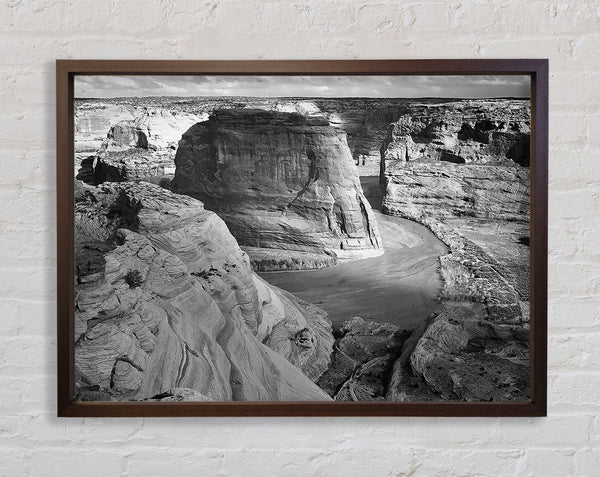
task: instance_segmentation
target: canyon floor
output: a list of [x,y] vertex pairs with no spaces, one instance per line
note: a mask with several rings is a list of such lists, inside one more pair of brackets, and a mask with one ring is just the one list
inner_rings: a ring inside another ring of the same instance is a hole
[[427,227],[409,220],[382,214],[380,210],[381,204],[381,195],[378,176],[363,176],[360,183],[374,211],[385,250],[383,255],[339,264],[332,267],[316,270],[275,272],[267,272],[260,274],[266,281],[324,309],[329,315],[335,328],[355,316],[370,320],[390,323],[406,329],[412,329],[422,322],[433,312],[440,310],[439,295],[442,285],[439,269],[439,256],[447,253],[448,249]]

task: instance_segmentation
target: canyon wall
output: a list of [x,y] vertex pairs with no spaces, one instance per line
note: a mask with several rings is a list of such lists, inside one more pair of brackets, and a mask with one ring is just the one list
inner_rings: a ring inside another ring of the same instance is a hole
[[343,130],[331,126],[326,118],[319,116],[305,116],[295,113],[242,109],[216,110],[207,121],[196,124],[183,135],[176,156],[176,173],[171,185],[173,191],[198,198],[223,218],[238,241],[251,254],[263,261],[265,253],[270,257],[281,257],[279,268],[295,268],[291,258],[307,253],[320,255],[326,261],[336,258],[356,258],[381,253],[381,241],[371,208],[362,191],[357,172]]
[[[139,107],[123,104],[92,105],[81,107],[75,119],[76,125],[76,158],[75,163],[77,178],[91,185],[97,185],[106,181],[120,181],[157,178],[164,176],[172,176],[174,172],[174,156],[181,136],[189,127],[208,116],[179,111],[175,108],[155,108]],[[104,136],[92,155],[84,154],[86,148],[97,144],[100,128],[104,128]],[[111,113],[115,115],[109,126],[105,115]]]
[[450,248],[450,253],[439,258],[444,282],[441,299],[445,309],[429,319],[426,327],[414,333],[419,336],[410,342],[410,350],[403,350],[403,358],[395,362],[387,397],[396,400],[407,399],[407,376],[418,376],[443,399],[474,400],[526,400],[528,395],[529,247],[529,144],[530,126],[529,100],[456,100],[448,103],[415,105],[413,111],[392,124],[381,150],[381,180],[384,191],[383,206],[384,213],[401,216],[424,224]]
[[90,187],[80,183],[76,191],[76,382],[79,400],[133,400],[156,399],[179,400],[320,400],[330,398],[313,383],[327,368],[333,342],[330,323],[325,312],[269,285],[252,272],[247,255],[240,249],[222,220],[193,198],[175,195],[160,187],[142,182],[122,182]]
[[[326,98],[216,97],[184,97],[180,98],[162,97],[125,98],[79,99],[75,101],[75,125],[76,133],[75,142],[76,156],[86,157],[100,148],[110,128],[122,121],[126,123],[134,123],[149,111],[156,115],[167,115],[172,114],[179,118],[196,115],[203,117],[218,109],[241,108],[280,112],[297,113],[310,116],[317,115],[326,117],[332,126],[337,127],[346,132],[349,148],[360,175],[379,175],[381,145],[388,133],[389,124],[411,111],[411,105],[416,100],[395,98]],[[441,100],[428,98],[427,102],[436,103]],[[186,130],[189,126],[179,131],[179,137]]]

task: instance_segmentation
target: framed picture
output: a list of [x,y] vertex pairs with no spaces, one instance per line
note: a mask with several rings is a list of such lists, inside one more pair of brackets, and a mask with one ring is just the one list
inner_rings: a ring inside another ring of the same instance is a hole
[[57,60],[58,376],[58,416],[546,416],[548,63],[543,59],[495,60],[235,61],[129,61]]

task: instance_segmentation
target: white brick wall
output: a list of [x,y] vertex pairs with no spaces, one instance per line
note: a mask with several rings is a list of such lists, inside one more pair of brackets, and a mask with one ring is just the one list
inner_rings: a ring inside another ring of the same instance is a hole
[[[0,7],[0,340],[0,476],[220,475],[350,476],[401,475],[424,476],[524,475],[541,476],[600,475],[600,245],[600,5],[599,1],[513,0],[494,1],[290,0],[133,0],[1,0]],[[55,129],[54,62],[55,58],[223,59],[434,58],[550,57],[550,118],[549,417],[541,419],[328,418],[288,419],[56,419],[55,414]]]

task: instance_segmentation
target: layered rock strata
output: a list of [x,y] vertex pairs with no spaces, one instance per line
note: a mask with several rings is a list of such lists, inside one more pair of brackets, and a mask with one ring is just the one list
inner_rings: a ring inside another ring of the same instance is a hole
[[107,137],[107,133],[112,126],[121,121],[129,121],[134,119],[136,114],[135,108],[122,101],[111,99],[106,100],[75,100],[75,112],[74,116],[75,138],[75,154],[93,153],[100,147],[102,143]]
[[389,129],[388,136],[382,147],[381,173],[386,173],[388,163],[423,161],[442,161],[454,163],[485,163],[529,165],[530,105],[529,100],[500,100],[466,100],[435,104],[427,102],[412,104],[409,112],[399,117]]
[[[331,125],[340,128],[347,133],[348,145],[360,175],[379,175],[381,142],[387,137],[389,124],[425,105],[446,104],[446,109],[452,109],[448,100],[431,98],[426,99],[378,98],[238,98],[233,99],[224,97],[174,98],[148,97],[144,98],[125,98],[82,100],[77,100],[75,121],[76,131],[76,153],[94,152],[99,148],[109,128],[120,120],[133,120],[146,110],[179,116],[209,114],[216,109],[237,108],[261,109],[270,111],[295,112],[305,115],[319,115],[327,117]],[[511,107],[518,109],[527,102],[518,100],[501,100],[510,103]],[[481,122],[478,126],[482,134],[477,133],[477,137],[481,138],[493,131],[484,127]],[[474,135],[466,125],[463,136]],[[472,127],[476,129],[477,120],[473,120]],[[466,104],[462,101],[453,104]]]
[[[371,208],[362,191],[355,166],[342,130],[332,127],[324,117],[260,110],[230,109],[215,111],[207,121],[196,124],[184,134],[176,155],[176,174],[171,184],[172,190],[198,198],[223,218],[240,244],[251,253],[256,249],[263,249],[263,254],[271,250],[279,257],[281,251],[318,253],[324,257],[345,258],[362,257],[382,253],[379,233]],[[294,268],[294,262],[283,263],[282,268]]]
[[386,213],[405,217],[426,224],[453,252],[441,260],[445,283],[444,299],[482,302],[487,305],[490,318],[500,321],[518,321],[522,320],[521,305],[528,301],[529,171],[529,134],[529,103],[524,101],[491,100],[487,101],[465,101],[440,105],[426,105],[393,124],[388,139],[382,148],[382,180],[385,191],[382,208]]
[[529,333],[526,327],[504,323],[494,323],[481,318],[481,314],[476,307],[468,307],[455,305],[449,307],[442,313],[433,319],[418,342],[410,358],[410,362],[413,372],[419,376],[438,394],[445,400],[488,401],[527,401],[529,397]]
[[437,394],[445,399],[468,400],[526,400],[528,395],[529,205],[529,102],[507,100],[465,101],[434,106],[425,105],[391,125],[388,139],[382,148],[381,177],[384,189],[383,210],[424,224],[450,248],[450,253],[440,258],[444,286],[441,297],[445,310],[430,319],[427,328],[420,331],[413,350],[395,365],[388,398],[396,400],[406,399],[407,395],[403,380],[407,373],[420,377]]
[[157,186],[142,182],[105,183],[99,187],[79,186],[76,192],[76,382],[80,399],[109,400],[167,399],[172,400],[320,400],[330,398],[313,383],[327,369],[333,341],[330,323],[325,312],[269,285],[252,272],[247,255],[241,250],[221,219],[203,208],[202,203],[189,197],[175,195]]
[[[144,108],[129,113],[136,115],[129,119],[123,119],[111,125],[105,138],[93,155],[78,158],[76,162],[77,178],[91,185],[97,185],[107,181],[117,182],[173,175],[175,171],[174,160],[176,148],[183,132],[203,117],[198,115],[172,112],[166,109]],[[80,118],[80,123],[86,123]],[[92,122],[89,117],[87,122]]]

